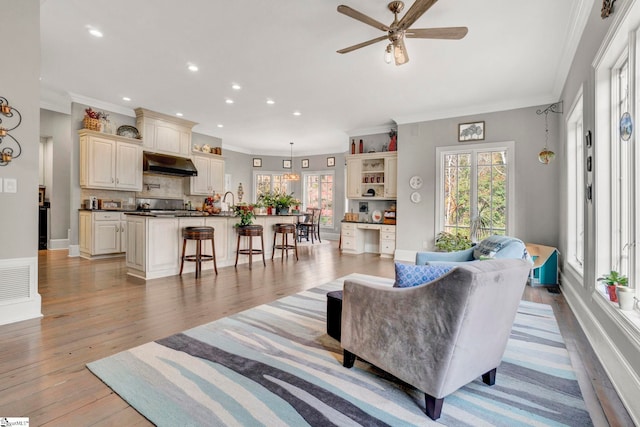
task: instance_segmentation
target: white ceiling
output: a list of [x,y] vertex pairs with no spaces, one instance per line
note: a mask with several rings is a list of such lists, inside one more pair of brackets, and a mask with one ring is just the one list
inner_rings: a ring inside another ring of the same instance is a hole
[[[410,62],[400,67],[383,62],[384,41],[341,56],[337,50],[384,34],[378,30],[336,12],[337,5],[344,3],[388,25],[394,17],[386,8],[387,0],[179,0],[41,0],[42,79],[43,107],[68,110],[69,98],[133,115],[133,108],[142,107],[167,114],[184,113],[184,118],[199,123],[193,131],[222,138],[224,147],[255,154],[287,154],[293,141],[295,155],[346,152],[350,135],[386,132],[394,123],[406,123],[556,102],[584,25],[588,0],[440,0],[411,27],[468,26],[469,34],[460,41],[406,39]],[[102,39],[89,35],[88,26],[104,32]],[[196,74],[187,70],[187,63],[196,63],[200,70]],[[231,89],[232,82],[242,85],[241,91]],[[226,97],[235,100],[232,106],[225,103]],[[129,103],[122,100],[123,95],[132,99]],[[268,97],[276,104],[266,105]],[[291,113],[301,111],[299,118]]]

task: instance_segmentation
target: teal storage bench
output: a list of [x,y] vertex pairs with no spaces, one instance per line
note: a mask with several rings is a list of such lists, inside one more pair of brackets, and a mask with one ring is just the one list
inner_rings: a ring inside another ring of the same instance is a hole
[[529,280],[529,284],[532,286],[550,286],[558,284],[558,258],[559,252],[556,248],[542,245],[526,243],[527,250],[532,257],[534,261]]

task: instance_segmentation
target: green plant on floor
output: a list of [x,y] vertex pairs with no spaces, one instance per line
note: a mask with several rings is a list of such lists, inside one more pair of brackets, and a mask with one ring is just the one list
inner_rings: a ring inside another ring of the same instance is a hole
[[255,218],[254,210],[254,205],[244,204],[239,204],[234,206],[235,216],[240,218],[240,222],[234,225],[237,227],[252,225]]
[[453,234],[448,232],[442,231],[436,236],[435,245],[438,251],[447,252],[458,251],[467,249],[471,247],[472,243],[470,239],[466,236],[460,233]]

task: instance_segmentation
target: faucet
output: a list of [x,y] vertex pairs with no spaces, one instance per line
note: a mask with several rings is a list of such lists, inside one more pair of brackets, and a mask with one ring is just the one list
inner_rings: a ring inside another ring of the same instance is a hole
[[231,191],[227,191],[224,195],[222,199],[222,203],[226,203],[226,199],[227,195],[231,195],[232,200],[232,204],[231,205],[227,205],[228,207],[227,212],[231,212],[231,206],[232,208],[235,204],[234,195]]

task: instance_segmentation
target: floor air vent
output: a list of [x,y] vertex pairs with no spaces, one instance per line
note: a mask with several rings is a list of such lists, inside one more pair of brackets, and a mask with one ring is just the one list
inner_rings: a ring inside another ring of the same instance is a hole
[[30,275],[30,268],[27,264],[22,266],[6,266],[0,269],[0,304],[13,301],[27,299],[31,298],[30,285],[31,280]]

